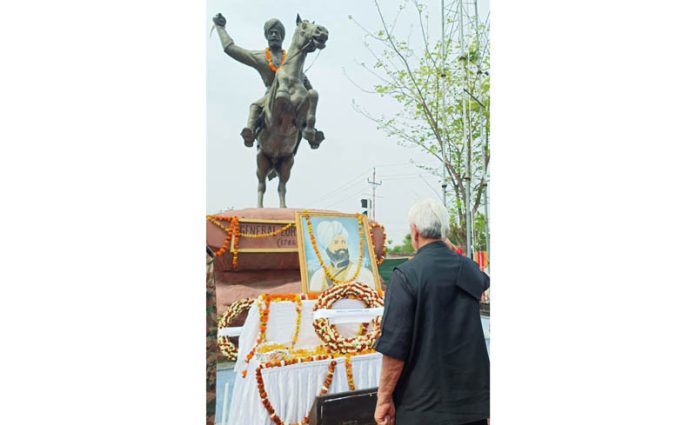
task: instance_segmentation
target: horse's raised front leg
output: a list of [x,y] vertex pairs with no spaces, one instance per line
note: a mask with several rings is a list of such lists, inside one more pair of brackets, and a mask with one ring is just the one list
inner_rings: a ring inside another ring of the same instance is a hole
[[294,157],[290,156],[281,162],[278,168],[279,181],[278,190],[280,202],[280,208],[287,208],[285,197],[286,193],[286,184],[290,177],[291,169],[294,163]]
[[272,168],[272,164],[270,160],[265,156],[261,150],[257,151],[257,169],[258,189],[257,208],[263,208],[263,199],[266,188],[266,178]]
[[318,93],[315,89],[310,89],[307,94],[308,108],[306,123],[307,123],[306,127],[303,131],[303,137],[309,142],[312,149],[318,148],[320,143],[324,140],[324,135],[322,131],[317,131],[315,127],[316,117],[316,112],[318,101]]

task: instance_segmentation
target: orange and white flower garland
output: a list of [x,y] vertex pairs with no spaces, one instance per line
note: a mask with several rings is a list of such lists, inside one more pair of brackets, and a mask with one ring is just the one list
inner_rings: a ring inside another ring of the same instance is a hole
[[300,295],[298,294],[295,299],[296,317],[295,331],[293,337],[291,345],[294,348],[297,342],[300,332],[301,328],[302,308],[302,301]]
[[219,220],[224,220],[228,217],[226,216],[219,216],[207,215],[206,218],[212,223],[226,232],[229,230],[229,227],[224,226],[223,224],[218,221]]
[[[288,361],[272,362],[259,365],[256,369],[256,377],[258,390],[262,403],[266,409],[272,421],[277,425],[305,425],[309,424],[309,414],[306,415],[301,422],[287,423],[282,420],[277,414],[268,399],[268,395],[265,389],[262,372],[262,369],[272,367],[278,367],[310,361],[316,361],[330,358],[330,356],[314,356],[309,358],[292,360]],[[328,392],[333,380],[336,364],[336,360],[332,360],[329,364],[327,374],[318,396],[324,395]]]
[[352,392],[356,390],[352,368],[351,357],[352,356],[348,355],[346,356],[345,357],[345,365],[348,384],[349,388]]
[[[218,250],[214,253],[215,257],[223,255],[226,250],[228,245],[230,246],[230,250],[232,254],[232,262],[233,268],[236,272],[238,265],[238,248],[240,232],[239,231],[239,218],[235,216],[207,216],[207,219],[227,232],[227,235],[225,240]],[[226,228],[217,220],[223,221],[227,221],[231,224]]]
[[[316,298],[316,296],[301,294],[261,294],[256,301],[260,319],[260,330],[255,344],[245,358],[245,363],[247,366],[256,352],[266,352],[278,349],[287,348],[293,349],[298,340],[301,328],[302,306],[302,301],[308,299]],[[271,302],[279,302],[282,301],[291,301],[295,303],[296,315],[295,329],[290,347],[280,344],[274,344],[267,346],[260,347],[265,341]],[[246,370],[242,372],[243,377],[246,377]]]
[[[317,335],[330,353],[343,354],[360,354],[372,351],[375,342],[380,333],[381,318],[377,315],[371,322],[374,328],[351,338],[346,338],[340,335],[335,325],[330,324],[328,318],[318,318],[314,320],[313,325]],[[360,282],[355,282],[343,285],[333,286],[321,293],[313,310],[328,309],[338,300],[348,298],[362,301],[368,308],[380,307],[384,305],[382,297],[375,290]]]
[[[268,232],[263,233],[251,234],[241,232],[238,234],[242,237],[251,238],[263,238],[276,236],[291,228],[296,224],[291,222],[284,226],[275,230]],[[208,215],[206,218],[218,227],[226,232],[230,230],[229,226],[227,227],[222,224],[217,220],[222,220],[224,221],[228,219],[228,216],[214,216]]]
[[[232,321],[244,312],[247,311],[254,302],[254,298],[245,298],[237,301],[230,305],[223,315],[218,320],[218,331],[229,326]],[[217,336],[217,343],[220,350],[229,360],[236,361],[238,352],[237,353],[237,348],[232,341],[232,338],[228,336]]]
[[354,214],[358,220],[359,242],[360,240],[359,253],[360,251],[359,258],[356,264],[354,275],[350,278],[342,281],[337,279],[328,269],[317,246],[316,240],[308,211],[304,211],[302,216],[306,219],[308,233],[310,237],[311,244],[315,254],[325,274],[335,285],[339,285],[355,281],[359,274],[361,267],[358,266],[363,263],[364,255],[364,238],[361,214]]
[[[255,370],[255,375],[260,398],[272,421],[276,425],[309,425],[309,413],[299,422],[285,422],[280,418],[269,400],[262,374],[262,369],[288,366],[297,364],[331,359],[323,384],[318,395],[324,395],[328,393],[333,381],[337,364],[336,357],[342,355],[345,359],[345,363],[347,379],[350,390],[356,389],[353,373],[352,360],[352,355],[369,353],[375,351],[371,349],[379,333],[379,318],[373,319],[374,329],[362,337],[343,339],[337,334],[333,335],[336,339],[336,344],[329,343],[312,350],[291,350],[291,354],[260,363]],[[289,347],[281,344],[274,344],[264,345],[271,302],[286,301],[295,301],[297,315],[295,332],[292,342],[292,347],[296,344],[300,329],[302,300],[316,298],[316,295],[294,294],[282,295],[262,294],[256,300],[260,315],[260,329],[256,344],[245,358],[248,365],[255,352],[265,352]],[[363,284],[357,282],[339,286],[335,286],[319,295],[314,310],[331,307],[336,300],[347,298],[361,300],[366,306],[371,307],[383,306],[383,301],[378,292]],[[332,337],[331,330],[335,331],[335,327],[329,324],[327,319],[316,319],[314,325],[316,330],[318,326],[317,321],[325,320],[329,330],[329,338]],[[331,348],[329,352],[324,351],[327,345]],[[246,378],[246,370],[241,373]],[[318,335],[324,340],[317,330]]]
[[265,300],[267,299],[271,302],[290,301],[295,303],[296,317],[295,329],[291,343],[291,347],[295,346],[299,337],[301,321],[302,311],[302,300],[303,298],[301,294],[291,294],[287,295],[283,294],[264,294],[260,296]]
[[[270,297],[263,293],[256,301],[260,319],[259,334],[255,344],[246,356],[245,359],[245,365],[248,365],[250,361],[253,357],[258,347],[265,341],[269,311],[270,311]],[[247,373],[246,368],[242,373],[242,377],[245,378]]]

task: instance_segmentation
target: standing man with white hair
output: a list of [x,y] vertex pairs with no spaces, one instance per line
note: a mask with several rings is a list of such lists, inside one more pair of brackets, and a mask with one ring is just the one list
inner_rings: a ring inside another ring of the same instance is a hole
[[378,425],[485,425],[489,416],[489,360],[481,323],[479,302],[481,295],[489,286],[489,279],[472,260],[452,252],[447,238],[449,216],[443,205],[433,199],[417,202],[410,210],[408,216],[413,246],[417,252],[413,258],[395,268],[386,295],[381,334],[375,349],[383,354],[383,358],[375,418]]
[[[344,225],[338,221],[323,221],[318,224],[316,232],[317,240],[319,248],[323,249],[329,260],[324,262],[329,272],[334,276],[336,280],[343,281],[350,279],[356,275],[355,280],[374,288],[376,287],[372,273],[364,268],[361,264],[357,264],[350,261],[350,253],[348,247],[349,234]],[[320,292],[330,287],[334,284],[321,267],[311,277],[309,284],[309,288],[311,292]],[[316,254],[323,255],[321,251]]]

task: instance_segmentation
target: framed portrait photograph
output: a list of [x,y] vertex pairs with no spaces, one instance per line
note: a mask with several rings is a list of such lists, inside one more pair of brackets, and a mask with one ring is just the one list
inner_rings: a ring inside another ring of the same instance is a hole
[[381,289],[376,258],[369,234],[366,217],[361,214],[350,214],[319,212],[296,212],[297,241],[303,293],[319,293],[337,284],[355,281],[363,283],[375,289]]

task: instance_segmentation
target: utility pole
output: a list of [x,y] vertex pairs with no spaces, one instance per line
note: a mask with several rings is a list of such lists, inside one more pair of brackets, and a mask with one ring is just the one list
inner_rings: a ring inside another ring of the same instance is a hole
[[[442,60],[440,76],[441,78],[442,108],[442,113],[441,122],[443,126],[446,125],[446,96],[445,98],[446,90],[446,55],[445,44],[446,40],[445,33],[445,0],[441,0],[441,52]],[[442,156],[443,160],[442,169],[442,180],[441,184],[443,205],[447,208],[446,190],[447,186],[446,175],[445,162],[447,159],[444,143],[442,145]]]
[[376,186],[378,186],[382,184],[382,183],[381,179],[379,183],[376,182],[376,169],[377,168],[373,167],[373,177],[371,182],[369,178],[367,179],[368,183],[372,185],[372,215],[371,219],[376,222],[376,202],[375,204],[376,198]]

